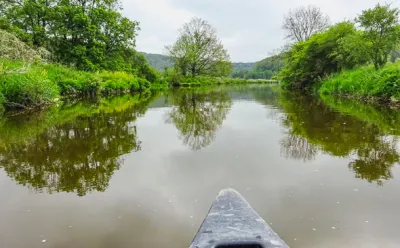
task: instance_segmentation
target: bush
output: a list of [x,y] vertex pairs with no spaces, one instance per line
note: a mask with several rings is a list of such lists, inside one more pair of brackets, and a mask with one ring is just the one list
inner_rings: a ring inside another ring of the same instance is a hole
[[104,81],[102,89],[102,92],[107,93],[113,92],[117,92],[132,91],[130,92],[140,91],[144,89],[150,88],[151,84],[149,81],[143,78],[139,78],[131,74],[124,72],[109,72],[105,71],[105,72],[100,73],[100,78]]

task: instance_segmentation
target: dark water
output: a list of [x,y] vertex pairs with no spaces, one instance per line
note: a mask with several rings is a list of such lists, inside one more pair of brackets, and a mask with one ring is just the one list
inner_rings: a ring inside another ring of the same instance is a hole
[[93,248],[124,247],[188,247],[218,191],[229,186],[239,190],[260,214],[291,247],[399,247],[400,199],[399,135],[400,115],[399,111],[328,98],[322,100],[310,97],[280,92],[275,86],[247,86],[174,91],[78,102],[69,102],[40,113],[11,116],[0,121],[0,247],[25,248],[51,247],[55,248],[84,247]]

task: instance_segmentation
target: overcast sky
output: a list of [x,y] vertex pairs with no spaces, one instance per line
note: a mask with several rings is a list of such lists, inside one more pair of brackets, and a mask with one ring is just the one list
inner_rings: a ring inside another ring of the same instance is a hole
[[[301,6],[311,4],[320,7],[322,11],[330,16],[332,23],[356,17],[363,9],[372,8],[379,2],[383,3],[389,1],[366,0],[241,0],[123,0],[124,14],[133,20],[139,21],[141,30],[137,39],[137,50],[150,53],[164,53],[164,46],[172,43],[176,40],[179,28],[193,17],[199,17],[206,20],[217,29],[218,34],[231,56],[233,62],[251,62],[258,61],[268,56],[276,49],[281,47],[285,44],[284,33],[281,28],[284,14],[291,9]],[[400,0],[390,0],[395,7],[400,7]]]

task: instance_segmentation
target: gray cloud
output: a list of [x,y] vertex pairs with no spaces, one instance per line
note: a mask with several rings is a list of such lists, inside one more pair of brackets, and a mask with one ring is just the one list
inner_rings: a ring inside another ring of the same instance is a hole
[[[386,1],[368,0],[297,0],[291,1],[285,0],[194,0],[122,0],[124,8],[124,14],[133,20],[140,21],[141,30],[137,39],[137,50],[152,53],[164,53],[164,46],[174,42],[178,34],[177,30],[186,22],[196,16],[205,19],[216,28],[221,39],[231,55],[233,61],[251,62],[260,60],[268,56],[273,50],[281,47],[285,44],[284,33],[281,27],[284,14],[290,10],[299,6],[311,4],[320,7],[324,13],[328,14],[333,22],[354,18],[364,9],[370,8],[379,2],[383,3]],[[395,0],[392,5],[400,7],[400,0]]]

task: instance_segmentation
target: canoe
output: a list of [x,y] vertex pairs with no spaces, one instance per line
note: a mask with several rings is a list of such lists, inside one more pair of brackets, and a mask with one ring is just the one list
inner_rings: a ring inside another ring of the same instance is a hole
[[278,248],[288,248],[288,246],[273,230],[257,213],[250,205],[236,190],[230,189],[225,189],[220,192],[211,207],[207,216],[201,226],[190,247],[191,248]]

